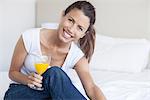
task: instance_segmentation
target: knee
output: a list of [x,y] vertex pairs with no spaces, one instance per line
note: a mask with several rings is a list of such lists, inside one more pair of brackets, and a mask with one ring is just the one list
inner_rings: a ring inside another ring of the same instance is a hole
[[61,83],[61,81],[66,80],[67,79],[67,75],[66,74],[61,68],[57,66],[52,66],[54,67],[50,67],[43,75],[44,83],[49,84],[51,85],[49,86],[53,86],[54,84]]
[[62,69],[58,66],[52,66],[47,70],[53,71],[57,71]]
[[56,76],[60,76],[61,74],[61,76],[65,73],[60,67],[56,66],[53,66],[48,69],[47,70],[47,71],[43,74],[47,76],[47,75],[52,77],[54,74],[55,78]]
[[62,72],[62,69],[60,67],[56,66],[54,66],[50,67],[47,71],[49,73],[58,73]]

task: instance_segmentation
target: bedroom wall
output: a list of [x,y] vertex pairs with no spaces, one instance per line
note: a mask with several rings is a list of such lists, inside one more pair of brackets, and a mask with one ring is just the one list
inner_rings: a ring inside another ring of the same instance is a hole
[[146,2],[147,6],[146,4],[147,10],[147,35],[150,40],[150,0],[146,0]]
[[35,4],[36,0],[0,0],[0,71],[8,71],[13,50],[17,40],[19,37],[22,31],[23,31],[28,28],[35,27]]
[[[96,8],[97,15],[96,28],[97,32],[103,34],[111,36],[120,37],[146,37],[146,38],[150,37],[150,33],[149,35],[150,29],[150,21],[148,22],[149,19],[148,15],[150,16],[149,10],[150,8],[149,0],[87,0],[89,1],[93,3],[93,4]],[[58,22],[62,11],[70,4],[76,0],[67,1],[65,0],[37,0],[37,24],[35,25],[40,26],[41,23],[46,22]]]
[[97,31],[100,33],[105,34],[110,36],[127,37],[141,37],[146,36],[146,1],[144,0],[102,0],[98,3],[100,4],[96,3],[96,6],[99,6],[100,11],[97,11],[98,13],[99,19],[97,24],[95,25],[99,27]]

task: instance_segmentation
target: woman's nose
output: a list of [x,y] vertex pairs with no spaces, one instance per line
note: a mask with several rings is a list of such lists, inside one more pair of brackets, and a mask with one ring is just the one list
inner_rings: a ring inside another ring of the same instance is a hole
[[75,25],[71,25],[69,28],[70,33],[74,33],[75,29]]

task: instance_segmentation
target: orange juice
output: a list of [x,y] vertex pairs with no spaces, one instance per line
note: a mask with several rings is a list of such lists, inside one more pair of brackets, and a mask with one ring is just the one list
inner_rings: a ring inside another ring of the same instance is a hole
[[42,74],[46,71],[49,65],[50,64],[44,63],[37,63],[33,66],[35,66],[37,73],[41,75]]

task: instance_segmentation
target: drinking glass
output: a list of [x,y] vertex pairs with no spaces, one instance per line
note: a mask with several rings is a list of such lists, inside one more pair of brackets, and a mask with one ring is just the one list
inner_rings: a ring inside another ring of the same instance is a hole
[[[45,54],[45,53],[41,55],[35,55],[34,58],[34,66],[37,74],[41,75],[48,69],[51,58],[50,54]],[[42,88],[34,86],[33,89],[39,90],[43,90],[45,88],[41,87]]]

